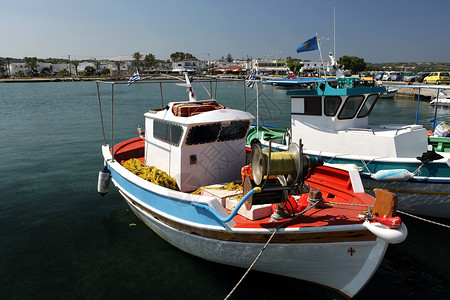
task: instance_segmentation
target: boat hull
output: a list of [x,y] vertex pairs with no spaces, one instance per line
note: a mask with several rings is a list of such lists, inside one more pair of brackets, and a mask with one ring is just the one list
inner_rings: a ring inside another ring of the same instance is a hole
[[[360,291],[376,271],[387,249],[388,243],[380,238],[373,239],[363,230],[356,230],[361,233],[353,233],[354,237],[346,237],[350,241],[334,242],[311,242],[285,243],[270,243],[253,269],[264,272],[290,277],[315,283],[335,290],[351,298]],[[231,241],[220,238],[220,232],[216,238],[206,237],[189,232],[186,227],[179,224],[180,228],[167,224],[165,219],[157,216],[149,210],[145,210],[123,192],[121,192],[131,209],[144,223],[163,239],[181,250],[198,257],[214,262],[248,269],[264,246],[265,242],[255,242]],[[244,235],[250,235],[255,239],[255,234],[265,241],[269,238],[270,232],[263,233],[241,233],[234,237],[238,239],[249,240]],[[328,235],[347,235],[339,232],[327,232]],[[360,235],[369,237],[369,240],[358,241]],[[305,242],[310,239],[307,232],[305,236]]]
[[[361,290],[378,268],[389,243],[375,236],[360,223],[358,224],[280,229],[255,265],[254,270],[285,276],[307,281],[330,288],[348,297],[353,297]],[[137,186],[135,182],[128,180],[129,173],[116,162],[107,163],[112,175],[112,181],[134,213],[150,228],[162,238],[183,251],[206,260],[237,267],[248,268],[258,255],[273,232],[275,228],[231,228],[232,223],[219,224],[216,219],[206,221],[205,217],[198,222],[185,220],[169,211],[175,209],[184,212],[197,209],[189,203],[189,199],[176,198],[158,194],[153,191]]]

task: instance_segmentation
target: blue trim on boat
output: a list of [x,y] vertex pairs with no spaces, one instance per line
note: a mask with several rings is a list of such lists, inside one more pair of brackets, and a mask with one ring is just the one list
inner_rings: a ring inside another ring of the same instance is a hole
[[369,94],[382,93],[386,92],[386,88],[381,86],[365,87],[340,88],[338,89],[331,87],[326,81],[318,82],[319,86],[324,83],[325,87],[324,90],[319,88],[312,90],[303,90],[287,91],[285,95],[292,96],[315,96],[313,95],[322,96],[335,96],[356,95]]
[[[419,161],[417,163],[383,162],[373,161],[368,164],[366,169],[363,163],[359,160],[345,159],[336,157],[332,158],[333,157],[322,156],[325,162],[333,164],[354,164],[360,167],[365,168],[360,172],[361,176],[370,176],[369,172],[367,171],[367,167],[372,175],[373,174],[381,170],[405,169],[413,173],[414,173],[421,164]],[[423,179],[415,177],[409,180],[410,182],[433,183],[450,183],[450,169],[446,163],[429,163],[422,166],[420,174],[415,175],[421,177],[427,177]],[[441,178],[448,178],[446,179],[439,179]]]
[[197,223],[203,225],[224,227],[224,224],[212,216],[211,212],[194,207],[190,201],[183,201],[178,199],[165,196],[156,193],[143,188],[133,183],[126,179],[109,166],[112,177],[123,190],[145,204],[157,210],[166,214],[183,220],[189,222]]

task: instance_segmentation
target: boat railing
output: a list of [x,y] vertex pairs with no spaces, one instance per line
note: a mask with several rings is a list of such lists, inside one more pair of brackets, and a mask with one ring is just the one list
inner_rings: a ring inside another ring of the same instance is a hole
[[437,89],[437,95],[435,109],[434,116],[432,124],[432,129],[434,130],[437,125],[436,123],[437,117],[437,112],[439,99],[439,95],[441,90],[449,90],[450,88],[450,87],[436,86],[424,86],[422,85],[418,86],[410,85],[406,86],[400,85],[386,85],[386,87],[407,88],[409,88],[418,89],[417,102],[416,117],[415,124],[418,124],[419,115],[419,111],[420,95],[421,89]]
[[395,135],[398,135],[398,132],[402,130],[410,129],[410,131],[414,131],[415,130],[411,127],[413,126],[404,126],[404,127],[397,129]]
[[372,133],[374,135],[375,135],[375,131],[374,133],[373,129],[369,128],[348,128],[344,131],[347,133],[349,131],[362,131]]
[[[100,89],[100,85],[111,85],[111,144],[112,160],[114,161],[115,152],[114,145],[114,102],[115,92],[114,87],[117,85],[130,85],[129,81],[106,81],[96,80],[97,88],[97,96],[100,113],[100,117],[104,142],[103,145],[107,144],[106,140],[105,127],[103,115],[102,104]],[[244,110],[247,111],[246,90],[246,80],[242,79],[226,78],[226,79],[207,76],[194,76],[196,83],[200,83],[211,99],[216,99],[217,89],[218,82],[228,82],[232,81],[237,82],[242,82],[243,86]],[[164,109],[163,84],[173,84],[178,81],[172,80],[174,79],[179,80],[184,82],[183,78],[164,74],[160,74],[155,76],[150,76],[144,77],[139,80],[132,83],[133,85],[142,84],[159,84],[160,88],[161,104],[161,109]],[[205,84],[209,83],[209,91],[205,86]],[[169,77],[169,79],[163,79],[160,77]]]
[[437,126],[436,121],[439,120],[443,119],[450,118],[450,115],[447,115],[443,116],[435,118],[434,118],[427,120],[432,123],[433,128],[435,128]]

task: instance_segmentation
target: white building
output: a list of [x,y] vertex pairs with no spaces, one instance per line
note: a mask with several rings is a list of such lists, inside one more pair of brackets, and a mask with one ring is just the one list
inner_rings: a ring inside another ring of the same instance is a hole
[[24,63],[10,63],[8,67],[9,69],[9,74],[12,76],[17,76],[19,71],[21,71],[25,74],[28,74],[29,71],[27,65]]
[[252,68],[256,73],[261,75],[270,74],[277,74],[281,72],[288,72],[287,61],[283,59],[257,59],[252,61]]
[[182,73],[185,72],[196,74],[200,74],[202,69],[202,64],[200,61],[196,60],[182,60],[184,61],[180,61],[172,62],[172,72]]

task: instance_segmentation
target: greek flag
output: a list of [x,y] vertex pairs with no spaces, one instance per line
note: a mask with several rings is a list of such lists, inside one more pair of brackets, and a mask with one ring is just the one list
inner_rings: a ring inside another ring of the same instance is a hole
[[255,77],[254,71],[253,70],[249,77],[246,85],[248,87],[252,87],[254,83]]
[[132,76],[130,78],[128,82],[128,85],[126,86],[129,86],[136,81],[141,79],[139,75],[138,70],[136,70]]

